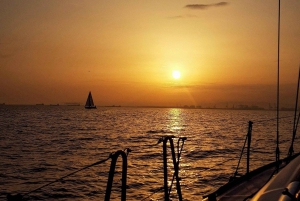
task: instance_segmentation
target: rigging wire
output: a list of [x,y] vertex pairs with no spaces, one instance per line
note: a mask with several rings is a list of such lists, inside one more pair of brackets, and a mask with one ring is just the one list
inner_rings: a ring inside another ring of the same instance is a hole
[[[280,60],[279,62],[280,54],[280,0],[277,2],[279,3],[278,8],[278,51],[277,71],[277,122],[276,129],[277,127],[276,138],[276,162],[279,162],[280,157],[279,142],[279,86],[280,78],[279,80],[280,66]],[[279,167],[279,165],[278,164],[277,167],[277,171]]]
[[[288,156],[292,156],[292,155],[294,152],[293,146],[295,137],[297,130],[297,125],[298,127],[300,113],[299,112],[298,118],[297,118],[298,101],[299,90],[300,76],[300,65],[299,67],[298,82],[296,96],[296,101],[295,105],[294,118],[293,129],[293,133],[291,145],[289,151]],[[297,119],[297,120],[296,122],[296,117]]]
[[238,173],[238,169],[242,158],[245,146],[248,138],[248,134],[247,134],[245,139],[244,144],[242,148],[240,156],[238,162],[235,172],[233,176],[234,179]]

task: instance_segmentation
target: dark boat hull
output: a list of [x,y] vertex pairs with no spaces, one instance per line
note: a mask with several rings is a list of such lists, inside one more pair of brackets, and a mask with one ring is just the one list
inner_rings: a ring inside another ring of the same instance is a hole
[[85,106],[85,109],[97,109],[97,107],[95,106]]

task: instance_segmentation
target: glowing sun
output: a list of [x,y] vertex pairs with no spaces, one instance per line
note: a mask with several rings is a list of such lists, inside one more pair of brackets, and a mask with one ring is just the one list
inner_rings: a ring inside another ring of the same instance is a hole
[[181,75],[180,71],[176,70],[175,69],[172,73],[173,78],[175,79],[179,79],[181,76]]

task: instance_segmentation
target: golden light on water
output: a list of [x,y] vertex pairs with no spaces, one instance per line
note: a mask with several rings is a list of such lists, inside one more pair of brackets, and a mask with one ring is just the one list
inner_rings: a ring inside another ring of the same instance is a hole
[[170,129],[175,132],[180,132],[180,130],[182,127],[183,121],[182,123],[183,119],[181,117],[182,113],[181,115],[182,110],[181,109],[173,108],[169,110],[168,115],[169,121],[170,119],[169,125]]

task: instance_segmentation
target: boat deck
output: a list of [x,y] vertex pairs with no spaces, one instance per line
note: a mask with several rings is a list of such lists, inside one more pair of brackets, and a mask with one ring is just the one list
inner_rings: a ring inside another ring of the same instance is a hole
[[[262,187],[266,185],[269,180],[272,179],[277,172],[277,163],[273,163],[269,164],[253,171],[248,174],[236,179],[221,187],[218,190],[206,196],[205,195],[203,200],[208,201],[227,201],[250,200]],[[285,159],[280,161],[279,170],[286,166],[289,164],[287,159]],[[294,156],[295,160],[287,166],[293,166],[293,164],[296,164],[300,163],[300,156],[298,157]],[[285,183],[280,189],[280,194],[287,185]],[[278,171],[282,174],[283,171]]]
[[222,201],[242,200],[245,200],[246,198],[250,198],[261,188],[267,183],[272,176],[276,170],[275,166],[262,172],[250,178],[242,182],[244,183],[239,184],[228,191],[224,194],[220,196],[217,200]]

